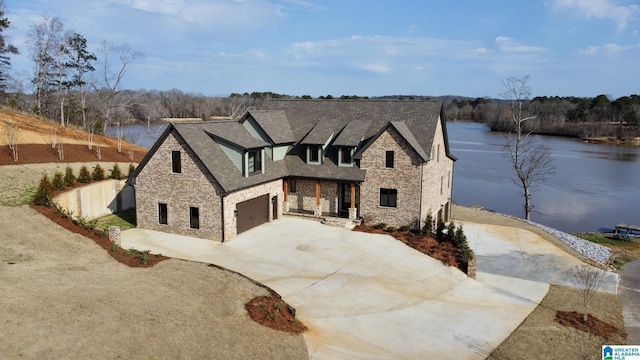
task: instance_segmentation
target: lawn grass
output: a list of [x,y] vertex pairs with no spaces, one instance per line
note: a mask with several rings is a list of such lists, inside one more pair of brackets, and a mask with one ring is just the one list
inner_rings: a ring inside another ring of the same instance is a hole
[[108,229],[110,225],[111,226],[119,226],[121,230],[125,230],[137,227],[136,226],[136,214],[135,209],[129,209],[120,212],[101,217],[97,219],[97,229],[104,230]]

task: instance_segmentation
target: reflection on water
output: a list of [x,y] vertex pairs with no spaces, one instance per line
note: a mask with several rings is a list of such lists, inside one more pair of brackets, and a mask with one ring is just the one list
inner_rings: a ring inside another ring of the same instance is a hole
[[[557,172],[540,185],[533,195],[534,212],[531,220],[568,232],[596,231],[602,228],[610,229],[620,222],[640,225],[640,147],[586,144],[574,139],[535,136],[534,140],[540,142],[549,149]],[[513,181],[514,177],[510,162],[503,149],[505,138],[502,134],[489,131],[484,125],[475,123],[449,122],[447,125],[452,154],[458,158],[455,167],[453,198],[459,204],[467,206],[480,205],[497,212],[520,216],[524,214],[521,190]],[[142,146],[150,148],[168,124],[151,125],[148,132],[145,124],[127,125],[124,130],[125,137]],[[115,135],[115,128],[107,132]]]
[[[533,195],[534,212],[531,220],[568,232],[595,231],[603,228],[610,229],[620,222],[640,224],[640,147],[586,144],[574,139],[535,136],[534,140],[541,143],[549,149],[557,172],[540,185]],[[459,159],[455,165],[453,197],[457,203],[468,206],[479,205],[491,210],[522,217],[524,213],[521,190],[515,183],[510,161],[503,152],[504,136],[488,131],[483,124],[452,122],[447,124],[452,153]]]

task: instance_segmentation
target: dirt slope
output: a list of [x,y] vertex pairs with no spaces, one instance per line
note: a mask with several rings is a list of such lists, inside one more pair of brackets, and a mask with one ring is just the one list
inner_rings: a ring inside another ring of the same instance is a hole
[[[91,150],[88,145],[88,134],[83,131],[68,127],[64,127],[45,119],[38,119],[18,113],[4,107],[0,109],[0,165],[46,163],[60,163],[93,161],[128,162],[139,162],[149,149],[124,142],[118,152],[116,139],[98,135],[94,135]],[[13,135],[16,139],[18,154],[18,162],[14,161],[12,152],[8,146]],[[62,151],[63,157],[59,156]]]

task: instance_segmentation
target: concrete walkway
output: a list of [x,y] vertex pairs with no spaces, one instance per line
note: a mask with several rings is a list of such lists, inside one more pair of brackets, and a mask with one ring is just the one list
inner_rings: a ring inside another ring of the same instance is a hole
[[640,345],[640,260],[636,260],[625,265],[620,272],[620,298],[625,326],[625,330],[628,334],[627,343],[633,345]]
[[[290,304],[297,309],[297,317],[311,329],[304,336],[312,359],[360,358],[401,359],[430,358],[484,359],[515,329],[546,295],[550,283],[563,283],[567,280],[558,269],[565,259],[559,250],[530,232],[520,230],[512,234],[492,226],[465,223],[465,230],[472,246],[478,253],[478,281],[467,278],[464,274],[414,250],[386,235],[372,235],[327,226],[313,221],[293,218],[286,218],[252,229],[226,244],[139,229],[126,230],[122,235],[122,245],[178,258],[216,264],[242,273],[273,288]],[[546,271],[539,271],[537,265],[544,263]],[[568,261],[577,261],[566,254]],[[505,260],[499,258],[506,253]]]

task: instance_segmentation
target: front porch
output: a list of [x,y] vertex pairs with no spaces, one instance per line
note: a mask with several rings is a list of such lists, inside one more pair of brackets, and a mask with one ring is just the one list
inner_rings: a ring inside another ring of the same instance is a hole
[[283,213],[295,216],[311,216],[319,219],[327,217],[338,218],[345,218],[351,220],[356,220],[359,216],[358,206],[359,202],[359,187],[355,182],[333,181],[314,180],[290,178],[283,181]]

